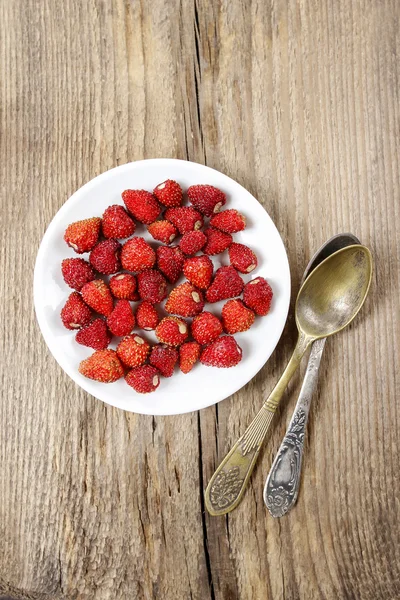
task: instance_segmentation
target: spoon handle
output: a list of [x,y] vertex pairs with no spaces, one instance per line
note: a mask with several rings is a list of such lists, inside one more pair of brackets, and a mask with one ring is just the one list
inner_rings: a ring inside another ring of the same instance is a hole
[[303,383],[294,412],[284,438],[276,456],[266,481],[264,491],[264,501],[272,517],[281,517],[291,510],[297,499],[300,484],[304,437],[308,419],[309,409],[318,378],[318,373],[326,338],[313,342],[307,368]]
[[239,504],[267,433],[275,411],[286,387],[293,374],[299,365],[302,357],[308,346],[313,340],[304,335],[300,334],[292,356],[286,368],[277,384],[250,425],[236,443],[222,462],[212,477],[205,492],[205,502],[208,512],[214,516],[226,514],[235,508]]

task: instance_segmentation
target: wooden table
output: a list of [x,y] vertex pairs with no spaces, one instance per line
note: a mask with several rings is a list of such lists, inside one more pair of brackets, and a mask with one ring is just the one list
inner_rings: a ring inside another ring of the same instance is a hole
[[[3,0],[0,5],[1,91],[1,314],[2,396],[0,406],[0,593],[13,598],[50,599],[265,600],[272,599],[393,600],[400,597],[399,514],[399,313],[400,205],[399,2],[395,0],[154,1]],[[58,367],[41,337],[32,308],[32,273],[38,245],[49,222],[71,193],[96,175],[119,164],[148,157],[179,157],[213,166],[239,181],[263,203],[283,236],[291,266],[294,299],[308,257],[332,234],[352,230],[373,252],[377,268],[370,296],[355,325],[328,342],[308,431],[302,488],[296,508],[285,519],[272,520],[262,502],[263,482],[289,420],[301,382],[300,374],[293,380],[276,420],[274,430],[241,506],[227,517],[213,518],[204,512],[203,490],[216,466],[249,422],[284,367],[296,338],[292,312],[275,354],[253,381],[231,398],[199,413],[165,418],[134,415],[106,406],[80,390]]]

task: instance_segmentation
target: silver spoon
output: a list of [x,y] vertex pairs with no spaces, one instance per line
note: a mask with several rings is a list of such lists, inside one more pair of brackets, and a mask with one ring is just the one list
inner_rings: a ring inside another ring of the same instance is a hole
[[[264,490],[264,501],[272,517],[281,517],[291,510],[297,499],[300,483],[304,438],[312,396],[318,380],[318,373],[326,338],[315,341],[312,345],[305,376],[295,409],[284,438],[268,475]],[[324,260],[329,256],[342,248],[361,242],[352,234],[339,234],[329,239],[314,255],[307,266],[302,279],[301,285],[312,271]]]

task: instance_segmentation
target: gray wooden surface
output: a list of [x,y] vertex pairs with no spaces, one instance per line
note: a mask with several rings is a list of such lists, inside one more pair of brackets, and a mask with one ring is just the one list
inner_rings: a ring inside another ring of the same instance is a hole
[[[393,600],[400,597],[399,522],[399,313],[400,205],[399,2],[395,0],[241,0],[201,1],[0,0],[0,82],[1,296],[0,507],[0,592],[15,598],[48,599],[267,600],[272,599]],[[332,234],[350,230],[371,248],[376,261],[375,278],[368,301],[355,324],[327,344],[317,396],[311,415],[302,488],[296,510],[278,522],[269,517],[262,502],[263,482],[291,415],[300,385],[300,374],[293,380],[260,463],[242,505],[225,519],[205,515],[201,493],[214,469],[257,410],[287,361],[296,336],[292,316],[273,357],[253,381],[231,398],[200,413],[166,418],[137,416],[108,407],[81,391],[58,367],[41,338],[32,308],[32,274],[37,249],[48,223],[72,192],[99,173],[124,162],[157,156],[188,159],[214,167],[237,179],[263,203],[283,236],[290,260],[294,294],[309,256]]]

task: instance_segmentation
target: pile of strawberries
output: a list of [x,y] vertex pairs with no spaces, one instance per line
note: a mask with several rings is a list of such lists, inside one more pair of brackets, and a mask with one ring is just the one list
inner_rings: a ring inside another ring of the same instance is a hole
[[[101,218],[95,217],[73,223],[67,227],[64,237],[66,242],[77,254],[90,253],[88,261],[81,258],[68,258],[62,261],[62,274],[67,285],[74,289],[61,311],[61,320],[68,330],[77,330],[75,341],[96,351],[80,363],[79,371],[87,377],[107,384],[122,378],[139,393],[154,392],[160,383],[160,376],[171,377],[177,362],[182,373],[188,373],[198,361],[207,366],[232,367],[241,361],[242,351],[232,334],[249,330],[258,315],[267,315],[272,299],[272,289],[264,278],[258,277],[245,284],[239,273],[248,274],[257,267],[257,256],[245,245],[233,242],[232,234],[245,230],[246,218],[233,208],[220,212],[226,201],[225,193],[210,185],[195,185],[188,188],[187,195],[191,205],[183,206],[183,192],[178,183],[168,179],[156,187],[152,193],[144,190],[126,190],[121,194],[125,205],[108,206]],[[145,225],[150,235],[161,244],[155,249],[142,237],[134,236],[137,221]],[[228,249],[230,265],[218,268],[215,273],[211,256],[220,254]],[[153,346],[142,336],[132,332],[135,327],[146,331],[154,330],[159,343]],[[204,309],[206,301],[211,304],[226,299],[220,318]],[[156,306],[166,299],[165,310],[168,315],[161,318]],[[114,335],[121,338],[115,350],[107,349]],[[183,272],[187,281],[175,286]],[[131,302],[139,302],[134,313]],[[185,318],[192,318],[190,325]]]

